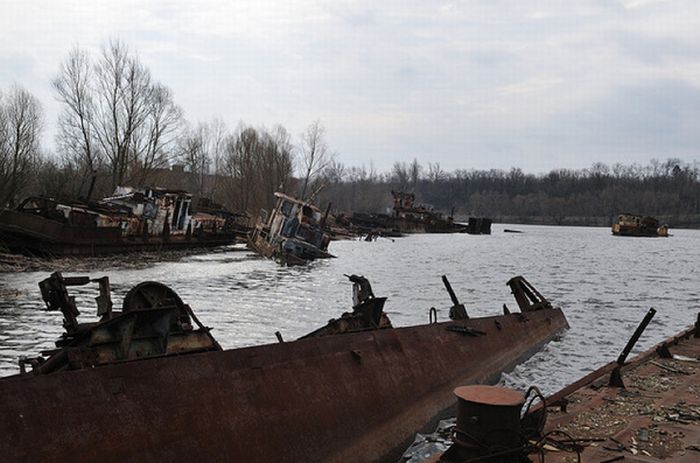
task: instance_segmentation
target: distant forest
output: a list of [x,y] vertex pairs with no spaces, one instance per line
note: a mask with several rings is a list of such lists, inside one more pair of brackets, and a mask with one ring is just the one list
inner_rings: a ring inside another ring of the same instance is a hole
[[700,187],[698,167],[675,159],[669,159],[664,162],[653,160],[647,165],[595,164],[590,168],[580,170],[558,169],[545,174],[527,174],[515,167],[509,171],[497,170],[459,170],[445,173],[436,162],[423,167],[415,160],[411,163],[396,163],[390,173],[379,174],[364,168],[344,169],[341,165],[331,170],[327,187],[320,196],[322,202],[331,201],[338,210],[359,211],[382,211],[391,205],[391,189],[415,192],[417,201],[448,213],[454,208],[456,219],[463,219],[469,216],[488,216],[499,222],[584,225],[608,226],[617,214],[624,212],[655,216],[673,226],[700,226]]
[[509,170],[443,170],[438,163],[397,162],[389,172],[379,172],[373,167],[344,166],[327,143],[322,122],[314,120],[295,138],[283,126],[253,127],[241,122],[231,131],[222,120],[188,122],[169,88],[155,79],[139,57],[122,42],[109,40],[96,57],[77,47],[69,52],[51,83],[55,98],[60,102],[54,152],[47,152],[41,144],[45,122],[41,102],[19,84],[0,91],[0,207],[15,207],[25,196],[40,195],[61,199],[97,199],[110,195],[116,186],[159,187],[188,190],[194,197],[211,199],[234,211],[245,211],[255,218],[261,208],[273,208],[277,190],[315,202],[322,207],[331,202],[335,213],[384,212],[392,205],[391,190],[416,193],[416,201],[448,214],[453,210],[457,221],[472,216],[485,216],[501,222],[591,225],[608,225],[620,211],[655,216],[672,226],[700,226],[700,188],[698,164],[688,164],[677,159],[653,160],[647,165],[596,164],[583,170],[558,169],[545,174],[528,174],[517,168]]

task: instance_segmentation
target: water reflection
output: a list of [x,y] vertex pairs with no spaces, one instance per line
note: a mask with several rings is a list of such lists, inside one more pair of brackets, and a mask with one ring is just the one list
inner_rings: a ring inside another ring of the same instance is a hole
[[[333,242],[331,248],[337,259],[318,261],[304,267],[284,268],[245,252],[220,252],[186,257],[176,262],[166,262],[139,269],[107,268],[90,272],[91,277],[109,275],[114,292],[113,298],[117,308],[129,288],[144,280],[158,280],[172,287],[193,309],[203,323],[214,328],[213,334],[225,348],[276,342],[274,332],[278,330],[289,340],[311,331],[350,307],[351,286],[343,274],[363,274],[371,280],[376,295],[389,296],[386,309],[396,327],[427,323],[429,306],[437,306],[439,319],[447,319],[450,300],[439,279],[443,273],[449,277],[455,291],[472,316],[500,313],[503,303],[516,307],[505,281],[521,273],[554,303],[564,308],[572,328],[566,335],[504,378],[507,383],[520,388],[534,383],[550,393],[598,366],[614,359],[650,306],[659,311],[638,345],[644,349],[693,323],[700,299],[696,271],[700,255],[700,231],[676,230],[672,239],[642,239],[614,237],[604,228],[518,226],[525,234],[502,233],[504,225],[494,225],[492,236],[450,235],[421,235],[395,240]],[[33,355],[52,346],[61,331],[61,313],[44,312],[37,284],[48,272],[0,274],[0,376],[17,372],[16,362],[19,355]],[[87,316],[94,313],[95,288],[78,287],[74,289],[79,306]]]

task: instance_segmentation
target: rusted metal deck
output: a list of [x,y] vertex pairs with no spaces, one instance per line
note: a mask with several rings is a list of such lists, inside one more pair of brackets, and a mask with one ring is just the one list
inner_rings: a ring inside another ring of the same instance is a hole
[[0,451],[3,461],[81,462],[144,461],[284,462],[317,461],[346,462],[394,461],[418,431],[433,427],[437,420],[454,410],[453,389],[459,385],[493,383],[505,372],[534,353],[568,326],[561,309],[546,305],[516,313],[479,318],[470,318],[411,327],[376,329],[231,350],[123,361],[95,367],[33,375],[27,374],[0,379]]
[[[564,389],[547,400],[547,422],[543,433],[552,433],[558,440],[571,438],[580,448],[580,462],[599,463],[603,462],[644,463],[654,462],[693,463],[700,461],[700,339],[696,325],[629,361],[619,372],[625,387],[610,386],[610,376],[617,366],[616,361],[606,365]],[[547,463],[577,462],[577,453],[571,448],[566,451],[547,446],[544,457]]]

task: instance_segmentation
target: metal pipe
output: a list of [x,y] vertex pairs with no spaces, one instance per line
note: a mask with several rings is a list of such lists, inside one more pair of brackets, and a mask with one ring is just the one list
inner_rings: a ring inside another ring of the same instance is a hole
[[654,316],[656,312],[655,308],[650,308],[643,320],[642,320],[630,339],[620,355],[617,360],[617,364],[621,366],[624,365],[626,359],[632,349]]
[[447,290],[452,301],[455,306],[460,304],[460,303],[455,294],[445,274],[442,277],[443,284],[445,285],[446,290]]

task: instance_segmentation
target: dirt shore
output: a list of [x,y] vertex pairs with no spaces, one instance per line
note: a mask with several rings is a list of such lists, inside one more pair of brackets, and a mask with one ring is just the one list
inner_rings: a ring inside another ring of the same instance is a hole
[[[186,250],[151,252],[141,252],[106,256],[90,257],[83,256],[47,258],[41,257],[32,257],[0,252],[0,273],[19,272],[52,271],[59,269],[74,272],[84,272],[97,269],[114,268],[131,268],[136,269],[149,267],[159,262],[170,262],[179,260],[187,256],[209,252],[217,252],[210,249],[192,249]],[[243,251],[245,248],[235,248],[227,247],[226,251]]]

